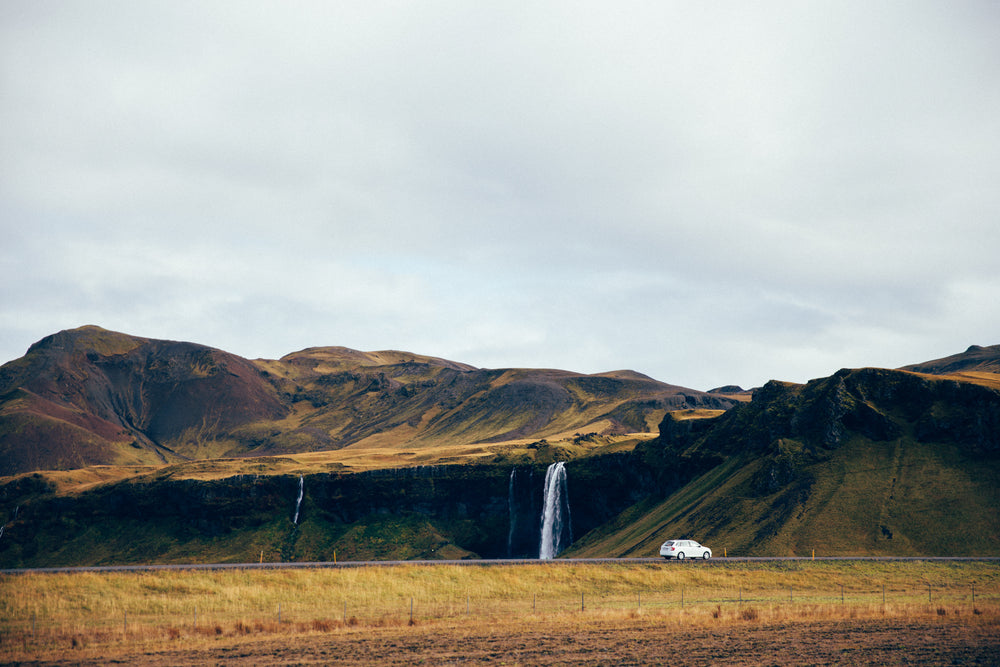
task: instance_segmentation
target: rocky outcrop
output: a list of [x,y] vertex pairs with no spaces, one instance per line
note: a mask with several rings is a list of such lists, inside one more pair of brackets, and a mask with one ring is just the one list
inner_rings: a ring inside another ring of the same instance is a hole
[[1000,391],[984,385],[893,370],[867,368],[841,370],[832,376],[801,385],[772,381],[756,392],[752,402],[738,406],[715,419],[679,421],[671,415],[666,416],[660,426],[659,445],[681,453],[693,448],[725,455],[740,453],[763,453],[778,439],[795,439],[814,452],[838,447],[846,438],[857,435],[873,441],[890,441],[911,432],[919,441],[955,443],[980,453],[1000,452]]

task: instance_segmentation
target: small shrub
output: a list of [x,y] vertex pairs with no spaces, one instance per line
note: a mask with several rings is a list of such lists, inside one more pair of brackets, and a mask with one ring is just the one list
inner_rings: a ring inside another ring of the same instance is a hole
[[167,635],[169,639],[174,640],[178,639],[181,635],[181,631],[175,627],[168,627],[167,630]]
[[722,606],[718,605],[717,606],[711,613],[713,618],[717,619],[721,617],[721,607]]
[[976,615],[981,615],[982,611],[977,608],[974,608],[973,610],[973,614]]
[[751,621],[756,621],[758,618],[758,613],[756,609],[752,607],[749,607],[741,610],[739,616],[742,620]]
[[946,608],[941,607],[937,608],[937,614],[940,616],[945,616],[947,612],[946,613]]
[[333,630],[334,624],[331,620],[327,619],[316,619],[312,621],[312,630],[319,632],[329,632]]
[[347,624],[350,626],[355,626],[359,625],[359,620],[355,617],[353,616],[348,619]]

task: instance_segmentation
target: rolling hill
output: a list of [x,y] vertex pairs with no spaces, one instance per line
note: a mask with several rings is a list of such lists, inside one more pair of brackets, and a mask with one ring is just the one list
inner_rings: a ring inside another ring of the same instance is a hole
[[274,360],[248,360],[223,351],[192,343],[148,339],[88,326],[53,334],[32,345],[24,357],[0,367],[0,476],[40,470],[64,470],[96,465],[158,465],[208,459],[269,456],[336,450],[353,446],[405,448],[486,443],[584,433],[613,434],[653,431],[666,410],[697,408],[726,409],[737,402],[732,396],[711,394],[666,384],[629,370],[591,375],[547,369],[482,369],[442,359],[397,351],[362,352],[341,347],[314,347]]
[[664,538],[692,536],[730,554],[751,555],[887,555],[996,555],[1000,547],[1000,376],[996,372],[1000,347],[973,347],[961,355],[909,367],[923,370],[850,369],[801,385],[773,381],[755,393],[753,401],[713,419],[682,422],[667,414],[660,428],[660,436],[639,446],[649,465],[664,472],[663,495],[653,494],[573,545],[571,555],[651,555]]

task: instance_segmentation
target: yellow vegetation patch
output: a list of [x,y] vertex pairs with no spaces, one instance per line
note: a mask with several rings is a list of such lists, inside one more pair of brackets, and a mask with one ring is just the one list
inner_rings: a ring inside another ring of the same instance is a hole
[[798,561],[766,563],[571,563],[559,561],[526,565],[472,566],[414,564],[357,568],[257,570],[253,569],[0,575],[0,661],[19,661],[54,650],[167,646],[182,637],[186,644],[250,635],[299,635],[410,626],[459,625],[469,631],[514,631],[514,624],[567,624],[567,630],[600,622],[634,622],[641,618],[689,629],[735,625],[896,618],[928,618],[943,622],[997,625],[1000,610],[1000,570],[993,563],[973,562]]

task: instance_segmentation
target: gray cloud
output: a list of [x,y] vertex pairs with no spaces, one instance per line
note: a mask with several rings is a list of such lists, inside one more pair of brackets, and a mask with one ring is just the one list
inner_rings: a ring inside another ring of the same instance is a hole
[[772,377],[800,381],[856,365],[896,366],[996,342],[1000,195],[1000,50],[995,44],[1000,15],[993,3],[725,3],[708,8],[677,3],[336,3],[6,3],[0,9],[0,219],[3,229],[0,358],[16,358],[34,339],[86,322],[148,336],[194,340],[253,357],[273,357],[310,345],[409,349],[485,366],[551,366],[589,372],[631,367],[664,380],[702,388],[725,383],[759,384]]

